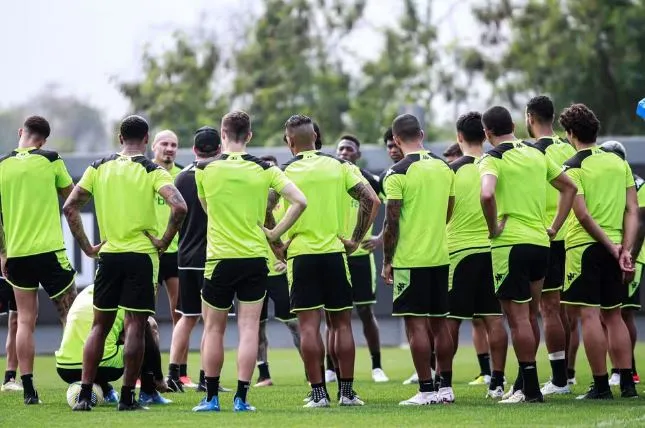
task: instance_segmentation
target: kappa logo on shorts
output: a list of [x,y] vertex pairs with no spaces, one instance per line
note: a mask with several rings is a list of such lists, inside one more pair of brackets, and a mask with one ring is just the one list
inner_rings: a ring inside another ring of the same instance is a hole
[[495,281],[498,285],[504,279],[505,275],[501,273],[499,273],[495,275]]
[[567,282],[571,283],[576,277],[577,275],[576,273],[570,272],[567,276]]
[[402,282],[398,282],[400,283],[397,283],[396,288],[397,294],[401,294],[404,291],[407,284]]

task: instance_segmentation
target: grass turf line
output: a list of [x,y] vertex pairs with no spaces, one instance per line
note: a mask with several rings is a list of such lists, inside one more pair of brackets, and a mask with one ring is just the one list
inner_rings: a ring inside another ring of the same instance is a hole
[[[616,400],[605,402],[582,402],[574,400],[575,396],[586,391],[591,379],[583,348],[579,352],[576,377],[578,382],[572,395],[547,397],[545,404],[503,406],[484,398],[486,387],[466,385],[479,371],[473,347],[464,346],[459,349],[453,368],[453,384],[457,402],[452,405],[425,406],[416,408],[398,406],[398,402],[408,398],[416,392],[417,386],[404,386],[401,382],[413,373],[409,350],[390,348],[382,350],[382,364],[391,382],[376,384],[371,379],[371,364],[368,349],[357,349],[355,388],[367,405],[362,408],[341,408],[334,402],[331,409],[302,409],[302,399],[308,391],[299,357],[294,349],[269,350],[270,369],[275,386],[264,388],[251,388],[248,401],[259,409],[256,413],[236,414],[232,412],[233,393],[220,393],[221,413],[194,414],[191,410],[204,395],[191,390],[183,394],[164,394],[174,402],[167,406],[153,406],[148,412],[118,413],[113,406],[100,406],[87,413],[73,413],[67,404],[65,397],[67,385],[57,377],[53,356],[37,357],[35,365],[35,383],[43,404],[36,406],[24,406],[21,393],[0,393],[0,426],[88,427],[93,425],[112,426],[125,423],[146,426],[193,426],[204,423],[220,423],[232,426],[351,426],[470,426],[644,426],[645,398],[627,400],[618,398],[620,393],[617,387],[613,389]],[[235,352],[227,352],[222,377],[222,385],[235,390]],[[538,368],[541,383],[549,379],[550,368],[543,345],[540,349]],[[509,361],[506,373],[508,382],[512,382],[518,369],[513,352],[509,348]],[[189,359],[189,373],[194,380],[198,379],[199,355],[193,352]],[[334,383],[328,386],[331,395],[335,397],[338,385]],[[645,345],[639,345],[636,351],[640,356],[645,352]],[[163,365],[167,368],[168,354],[163,354]],[[645,387],[637,386],[640,394],[645,395]],[[645,367],[645,361],[639,360],[637,366]],[[116,390],[120,392],[120,383],[115,383]],[[257,378],[257,369],[253,379]]]

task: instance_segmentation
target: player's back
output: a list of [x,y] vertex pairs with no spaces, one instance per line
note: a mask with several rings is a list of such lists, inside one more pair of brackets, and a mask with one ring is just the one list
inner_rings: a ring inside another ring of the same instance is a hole
[[206,247],[207,219],[206,214],[201,206],[198,198],[196,181],[195,180],[195,173],[197,162],[195,162],[184,169],[175,177],[175,185],[185,201],[187,206],[188,211],[179,233],[178,264],[180,267],[185,266],[201,266],[205,265]]
[[426,150],[409,154],[389,170],[384,180],[385,192],[388,200],[403,200],[399,224],[400,234],[393,260],[393,266],[406,268],[439,266],[449,264],[446,225],[449,198],[454,195],[454,173],[444,161]]
[[500,219],[508,215],[506,225],[501,235],[493,239],[492,246],[500,246],[524,243],[545,246],[550,246],[545,224],[546,210],[546,192],[550,181],[557,177],[559,169],[539,150],[533,146],[519,140],[505,142],[490,150],[480,161],[480,175],[490,174],[497,176],[496,199],[498,215]]
[[447,226],[448,245],[450,253],[464,249],[490,247],[490,242],[488,238],[488,230],[481,206],[480,197],[481,180],[476,162],[478,159],[472,156],[463,156],[450,164],[451,169],[455,172],[455,202],[452,216]]
[[197,165],[196,180],[199,197],[204,199],[207,205],[208,223],[207,260],[263,257],[267,256],[266,238],[260,226],[265,220],[269,191],[272,187],[280,192],[287,182],[282,173],[278,168],[249,154],[229,152],[221,154],[213,160],[201,162]]
[[63,161],[56,152],[39,149],[35,148],[18,148],[0,158],[0,196],[2,203],[2,218],[6,237],[8,257],[20,257],[64,249],[57,189],[66,187],[72,184],[72,180],[67,171]]
[[108,157],[95,161],[86,171],[78,185],[93,194],[98,224],[102,241],[107,241],[100,252],[113,253],[133,252],[138,253],[157,253],[156,249],[143,232],[148,232],[160,237],[166,230],[158,230],[156,211],[157,191],[166,184],[172,184],[169,173],[142,155],[128,156],[120,154],[115,154]]
[[[579,151],[565,163],[566,172],[578,187],[578,195],[584,195],[585,203],[590,215],[614,243],[618,243],[622,241],[623,219],[626,203],[626,189],[634,185],[634,179],[628,163],[612,153],[605,152],[597,146]],[[569,229],[566,236],[566,248],[595,241],[586,231],[575,216],[571,216],[569,222]]]
[[316,151],[306,151],[299,154],[282,166],[288,178],[303,192],[307,199],[307,208],[299,219],[287,233],[289,239],[293,239],[288,250],[288,258],[306,254],[322,254],[340,252],[344,252],[344,247],[339,238],[343,233],[347,199],[347,191],[362,181],[352,168],[352,165],[329,155]]

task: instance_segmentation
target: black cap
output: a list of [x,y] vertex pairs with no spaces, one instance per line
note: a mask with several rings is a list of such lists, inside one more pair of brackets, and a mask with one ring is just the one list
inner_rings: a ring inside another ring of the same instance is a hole
[[219,131],[214,128],[207,126],[199,128],[195,133],[194,138],[194,147],[199,151],[205,153],[211,153],[216,151],[220,147],[221,141]]

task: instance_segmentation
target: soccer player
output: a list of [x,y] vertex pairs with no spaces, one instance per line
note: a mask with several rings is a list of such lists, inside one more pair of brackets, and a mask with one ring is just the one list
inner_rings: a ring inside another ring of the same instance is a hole
[[11,285],[7,283],[3,277],[0,277],[0,315],[7,314],[7,319],[8,323],[7,327],[6,348],[6,368],[3,382],[0,391],[4,392],[23,391],[23,387],[16,380],[18,365],[18,361],[16,349],[17,315],[15,297]]
[[[382,369],[380,347],[379,329],[371,306],[376,303],[376,282],[374,257],[372,251],[365,249],[362,242],[358,249],[348,257],[348,263],[352,285],[353,301],[362,324],[364,333],[370,353],[372,364],[372,377],[375,382],[385,382],[390,381]],[[366,183],[370,185],[376,194],[380,194],[378,179],[370,173],[355,164],[361,158],[360,141],[354,135],[345,135],[340,138],[337,148],[337,157],[353,165],[356,170],[356,174],[362,176]],[[346,215],[344,234],[347,238],[353,232],[357,218],[359,206],[358,202],[348,195],[347,198],[348,208]],[[371,238],[372,227],[367,232]]]
[[[168,297],[171,319],[174,327],[181,316],[176,310],[179,296],[178,257],[178,235],[176,235],[166,251],[159,258],[159,276],[158,281],[159,285],[165,285]],[[172,130],[163,130],[155,135],[152,146],[152,150],[154,155],[153,162],[168,171],[174,180],[184,167],[175,163],[178,146],[178,137]],[[157,196],[156,208],[158,223],[158,230],[163,231],[170,215],[170,208],[161,196]],[[195,386],[187,375],[187,365],[183,363],[180,367],[180,378],[183,384],[189,387]]]
[[[267,239],[274,243],[300,217],[307,204],[305,197],[280,169],[246,153],[246,147],[252,136],[250,116],[243,111],[234,111],[223,116],[221,124],[222,154],[212,160],[198,163],[195,175],[199,200],[207,213],[208,221],[205,278],[202,290],[204,329],[202,360],[207,388],[207,396],[193,411],[219,411],[218,385],[224,357],[223,341],[229,310],[236,295],[238,300],[237,317],[240,337],[237,356],[238,384],[234,400],[234,411],[239,412],[256,410],[246,400],[258,348],[259,320],[267,285]],[[267,199],[271,188],[291,203],[284,217],[276,226],[273,222]]]
[[481,181],[476,163],[483,156],[483,144],[486,137],[481,124],[481,113],[471,112],[459,117],[456,124],[459,145],[464,155],[451,163],[450,167],[455,173],[454,186],[455,190],[453,214],[447,226],[447,239],[450,258],[449,285],[449,308],[448,323],[456,355],[459,339],[459,330],[462,320],[477,318],[482,320],[485,326],[484,337],[488,337],[493,369],[486,397],[501,398],[503,394],[504,372],[508,343],[508,339],[502,316],[500,304],[495,295],[490,244],[486,222],[481,209],[480,198]]
[[[608,349],[619,371],[622,397],[637,397],[631,370],[631,343],[628,330],[622,318],[620,308],[626,296],[626,287],[623,282],[623,272],[633,272],[632,252],[638,228],[638,204],[633,175],[627,162],[611,153],[602,150],[595,144],[600,124],[594,113],[583,104],[574,104],[560,114],[559,121],[577,150],[577,154],[565,163],[566,172],[577,185],[578,191],[573,208],[575,216],[571,221],[565,240],[566,250],[566,272],[562,302],[569,306],[567,310],[580,317],[584,347],[594,379],[593,386],[579,399],[613,399],[608,380],[606,360]],[[602,324],[607,328],[607,336],[603,333]]]
[[75,272],[67,258],[63,240],[58,197],[67,197],[73,189],[72,179],[58,153],[42,149],[50,133],[50,126],[47,120],[39,116],[28,117],[19,131],[18,148],[0,158],[0,190],[2,222],[0,237],[0,260],[4,277],[14,290],[18,321],[16,336],[16,348],[25,404],[39,404],[40,400],[33,384],[33,372],[35,345],[33,336],[38,310],[37,290],[41,284],[57,308],[60,321],[64,326],[67,313],[77,293],[74,282]]
[[447,163],[450,163],[458,159],[463,156],[463,153],[461,148],[459,144],[455,143],[451,145],[442,153]]
[[[290,311],[290,302],[286,268],[286,263],[276,258],[272,251],[268,251],[268,264],[267,293],[262,308],[260,319],[258,352],[257,357],[257,364],[259,376],[255,387],[263,387],[273,385],[269,369],[267,352],[269,343],[266,334],[266,325],[268,318],[268,303],[270,298],[273,302],[275,318],[284,323],[291,335],[295,347],[300,352],[300,335],[297,320],[297,316]],[[273,210],[274,221],[279,221],[283,218],[286,211],[286,205],[279,201]],[[277,166],[278,162],[274,156],[267,155],[259,158],[273,166]]]
[[[448,312],[448,284],[449,260],[446,231],[446,223],[450,219],[454,203],[454,174],[445,162],[422,147],[424,134],[416,117],[408,113],[397,117],[393,122],[392,129],[395,143],[401,150],[405,157],[388,170],[383,183],[387,198],[385,223],[383,232],[384,248],[382,275],[387,284],[393,285],[393,316],[403,316],[413,361],[419,379],[419,392],[399,405],[419,405],[454,402],[454,395],[451,387],[453,348],[452,340],[444,319]],[[428,320],[435,342],[437,369],[440,376],[440,386],[436,393],[430,367],[431,349],[428,333]]]
[[[487,139],[494,147],[480,160],[481,190],[481,202],[491,241],[493,268],[496,294],[509,323],[514,349],[519,363],[523,385],[521,389],[512,388],[512,395],[499,403],[510,404],[525,402],[544,402],[539,386],[536,363],[537,346],[530,313],[537,313],[548,264],[550,238],[556,237],[571,209],[576,187],[557,165],[536,148],[521,141],[514,136],[514,123],[508,110],[496,105],[487,110],[481,117]],[[546,194],[549,183],[561,192],[556,215],[548,229],[545,226]]]
[[[125,118],[120,125],[119,139],[123,147],[122,151],[96,161],[89,166],[65,203],[63,210],[73,235],[84,253],[89,257],[98,257],[99,261],[96,275],[93,302],[95,311],[93,325],[84,347],[81,394],[73,411],[91,411],[91,389],[104,349],[105,340],[114,322],[118,309],[125,309],[124,373],[118,410],[123,411],[145,409],[134,398],[134,390],[144,354],[145,327],[148,316],[155,313],[155,293],[159,264],[159,254],[167,249],[181,225],[186,214],[186,204],[167,171],[146,158],[144,154],[149,137],[149,124],[140,116],[133,115]],[[92,245],[86,236],[79,211],[93,196],[101,240],[98,245]],[[160,194],[172,209],[165,231],[158,230],[156,211],[156,194]]]
[[[635,262],[633,278],[631,273],[626,275],[627,293],[621,307],[621,313],[624,321],[628,329],[632,345],[632,370],[634,382],[639,384],[640,380],[636,368],[634,350],[637,339],[637,330],[634,316],[635,311],[639,311],[641,307],[640,300],[640,284],[642,277],[643,264],[645,264],[645,252],[643,249],[643,241],[645,237],[645,185],[645,181],[637,175],[633,174],[638,201],[639,209],[639,226],[637,236],[632,253],[632,258]],[[608,141],[600,145],[601,149],[618,155],[621,159],[626,160],[626,152],[624,147],[619,141]],[[612,367],[612,374],[609,381],[609,386],[616,386],[620,385],[620,375],[618,369]]]
[[[188,214],[179,232],[178,252],[179,296],[177,311],[181,316],[173,329],[170,353],[170,361],[168,375],[166,381],[170,389],[176,392],[183,391],[183,386],[191,386],[183,382],[188,380],[185,375],[189,346],[190,334],[199,320],[202,312],[201,291],[204,280],[204,270],[206,255],[206,245],[207,217],[199,202],[195,177],[196,166],[200,162],[209,160],[218,155],[221,149],[221,143],[219,131],[211,127],[206,126],[197,130],[194,135],[193,151],[195,155],[195,161],[176,176],[174,183],[187,204]],[[203,377],[203,369],[200,378],[200,384]]]
[[[564,239],[567,229],[565,224],[551,241],[550,248],[548,266],[539,307],[544,327],[545,340],[552,371],[552,379],[541,388],[542,395],[559,394],[567,394],[571,392],[567,377],[567,366],[565,358],[568,342],[567,336],[566,315],[560,305],[560,294],[564,281],[565,252]],[[566,141],[561,139],[553,130],[554,112],[554,104],[548,96],[536,96],[529,101],[526,107],[525,116],[527,129],[530,136],[535,139],[534,146],[544,153],[546,157],[559,166],[575,155],[575,149]],[[547,186],[546,201],[546,225],[550,225],[557,213],[559,192],[551,186]],[[540,336],[536,313],[531,313],[536,344],[539,348]]]
[[[81,381],[82,373],[83,347],[92,328],[93,318],[93,306],[94,284],[86,286],[78,295],[69,311],[67,323],[64,330],[60,348],[55,352],[57,372],[61,379],[69,384]],[[118,380],[123,375],[124,367],[123,336],[125,310],[119,309],[116,314],[115,321],[107,335],[103,354],[93,382],[101,387],[106,403],[117,403],[119,399],[117,393],[109,383]],[[160,353],[158,343],[155,342],[150,325],[146,324],[146,341],[144,357],[141,370],[142,385],[139,403],[144,404],[169,404],[171,401],[164,398],[156,391],[153,372],[160,369]]]
[[[287,238],[290,244],[288,252],[287,271],[291,289],[291,309],[298,314],[301,337],[301,347],[306,370],[312,388],[311,400],[304,406],[310,408],[330,406],[324,382],[324,367],[323,363],[324,347],[320,332],[321,308],[329,315],[331,323],[330,335],[334,338],[336,358],[339,364],[340,377],[339,382],[340,395],[339,404],[343,406],[355,406],[364,404],[353,392],[355,345],[351,328],[352,292],[346,257],[358,248],[376,215],[380,201],[369,185],[364,184],[348,163],[315,150],[316,135],[311,119],[301,115],[293,115],[285,123],[288,146],[294,157],[283,166],[286,175],[304,192],[308,200],[308,209],[297,223],[288,231]],[[350,240],[341,238],[345,208],[345,192],[359,201],[358,219]]]

